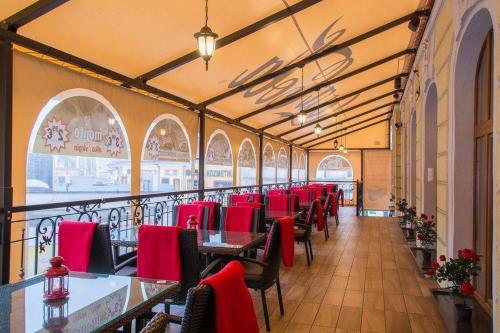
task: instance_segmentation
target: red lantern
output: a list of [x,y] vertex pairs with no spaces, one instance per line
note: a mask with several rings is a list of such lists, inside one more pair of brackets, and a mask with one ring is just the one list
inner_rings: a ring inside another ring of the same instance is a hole
[[188,221],[187,220],[188,228],[191,229],[197,229],[198,222],[195,215],[191,214],[193,215],[190,215]]
[[52,300],[64,298],[69,295],[69,271],[67,267],[63,265],[64,260],[62,256],[57,256],[50,259],[51,266],[45,271],[44,288],[44,297],[48,300]]

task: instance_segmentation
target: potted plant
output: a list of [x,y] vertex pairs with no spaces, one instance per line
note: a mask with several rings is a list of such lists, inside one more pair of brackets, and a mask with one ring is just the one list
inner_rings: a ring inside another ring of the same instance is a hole
[[432,265],[433,268],[426,274],[432,275],[437,282],[446,282],[450,291],[452,296],[461,301],[455,305],[457,305],[458,318],[461,320],[470,320],[472,313],[472,307],[466,304],[467,298],[473,295],[475,291],[475,288],[472,284],[473,277],[477,276],[480,269],[479,256],[471,249],[464,248],[464,249],[458,251],[458,258],[446,258],[443,254],[438,259],[443,263],[433,262]]
[[423,251],[424,262],[430,262],[431,258],[431,252],[429,251],[434,245],[436,241],[437,235],[435,228],[434,215],[429,219],[425,213],[422,213],[419,218],[415,218],[413,223],[416,234],[416,238],[420,241]]
[[397,202],[396,204],[398,211],[402,214],[403,222],[404,224],[406,221],[406,212],[408,204],[406,200],[406,199],[403,198],[403,199]]

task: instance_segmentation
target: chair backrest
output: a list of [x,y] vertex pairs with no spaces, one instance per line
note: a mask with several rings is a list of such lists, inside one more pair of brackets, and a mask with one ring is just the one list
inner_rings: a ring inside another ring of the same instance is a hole
[[283,216],[288,215],[290,210],[290,203],[291,197],[287,194],[281,194],[277,195],[274,195],[266,196],[266,209],[268,210],[267,215],[272,216],[272,212],[277,212],[275,211],[281,212],[282,210],[285,214],[280,216]]
[[318,211],[317,202],[315,201],[313,201],[310,206],[306,216],[305,222],[308,227],[308,229],[311,229],[313,222],[314,216],[317,212]]
[[280,266],[282,259],[281,234],[281,228],[280,223],[274,222],[271,227],[267,237],[265,255],[264,262],[268,265],[263,268],[263,280],[264,284],[272,284],[277,277],[278,277]]
[[256,230],[259,232],[265,232],[265,205],[259,202],[238,202],[237,201],[236,206],[247,206],[255,208],[257,210],[256,214],[258,215],[258,224]]
[[94,234],[90,257],[89,270],[90,273],[103,274],[115,274],[111,242],[109,226],[106,224],[100,224],[95,228]]
[[201,271],[199,257],[197,239],[197,234],[196,230],[188,229],[182,229],[179,234],[180,247],[181,265],[181,295],[186,296],[189,289],[197,285],[200,281],[200,273]]
[[197,204],[202,205],[208,207],[209,210],[205,209],[204,214],[203,229],[215,230],[219,230],[221,204],[217,202],[213,201],[194,201],[193,204]]
[[[223,207],[222,212],[221,221],[223,221],[221,226],[221,230],[225,231],[229,231],[256,232],[258,227],[259,217],[259,210],[252,207],[246,206],[229,206],[227,207]],[[246,226],[250,226],[247,231]]]
[[169,321],[169,317],[168,314],[162,312],[158,312],[148,323],[140,332],[141,333],[165,333],[167,325]]
[[208,223],[209,207],[204,206],[195,204],[181,204],[173,209],[173,224],[178,226],[182,228],[188,228],[187,222],[190,215],[195,215],[198,221],[202,225],[198,227],[206,230]]
[[215,333],[215,315],[214,311],[215,307],[214,303],[214,291],[209,285],[200,285],[192,288],[188,291],[186,304],[181,326],[181,333]]
[[323,215],[326,221],[327,218],[333,204],[334,196],[334,194],[330,193],[329,193],[326,199],[325,203],[323,207]]

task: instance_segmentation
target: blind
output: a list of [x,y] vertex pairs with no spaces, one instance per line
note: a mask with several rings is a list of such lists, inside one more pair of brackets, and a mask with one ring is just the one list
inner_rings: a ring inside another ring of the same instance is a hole
[[390,150],[373,150],[369,151],[364,151],[363,162],[363,178],[364,182],[363,187],[363,210],[388,210],[388,206],[390,205],[392,158],[392,154]]

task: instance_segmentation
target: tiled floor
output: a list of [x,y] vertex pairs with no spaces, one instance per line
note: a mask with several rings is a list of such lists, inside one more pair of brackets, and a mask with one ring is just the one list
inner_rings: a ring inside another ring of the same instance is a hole
[[[313,240],[314,261],[311,266],[307,267],[303,245],[296,245],[295,265],[291,268],[282,268],[280,274],[284,300],[285,316],[280,315],[275,287],[267,291],[268,307],[270,311],[272,332],[309,332],[313,333],[334,332],[392,332],[396,333],[413,332],[447,332],[428,289],[437,285],[420,276],[399,227],[394,220],[387,218],[356,217],[352,208],[342,208],[339,228],[334,226],[333,221],[329,221],[330,229],[330,239],[326,242],[322,232],[314,231]],[[252,292],[261,331],[265,332],[264,318],[261,305],[260,293]]]

